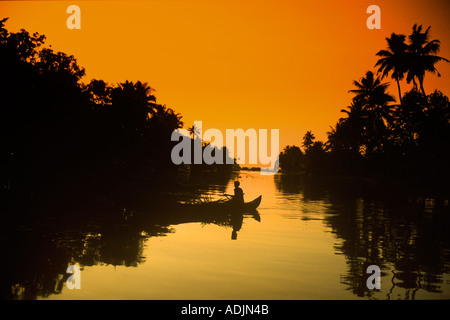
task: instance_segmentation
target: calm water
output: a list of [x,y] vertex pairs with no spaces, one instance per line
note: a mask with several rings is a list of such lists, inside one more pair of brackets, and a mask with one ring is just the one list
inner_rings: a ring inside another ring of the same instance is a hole
[[[122,223],[102,225],[93,222],[82,227],[71,228],[70,224],[58,230],[44,224],[36,229],[24,225],[13,235],[4,235],[2,261],[5,266],[2,293],[4,298],[49,299],[394,299],[450,299],[450,229],[449,198],[421,193],[405,192],[353,181],[314,180],[293,176],[262,176],[255,172],[240,172],[240,181],[247,201],[263,194],[263,199],[257,213],[232,220],[209,219],[183,216],[162,210],[157,215],[163,214],[166,218],[155,221],[153,213],[126,211],[134,215]],[[372,263],[382,268],[381,290],[368,290],[366,286],[366,267]],[[68,290],[65,283],[67,266],[74,263],[81,266],[81,289]],[[213,199],[224,192],[233,193],[232,180],[224,185],[212,185],[206,190]]]

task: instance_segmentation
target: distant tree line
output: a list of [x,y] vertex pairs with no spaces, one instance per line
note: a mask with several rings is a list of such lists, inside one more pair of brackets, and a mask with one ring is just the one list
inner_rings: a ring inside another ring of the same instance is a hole
[[[309,130],[303,137],[303,151],[297,146],[288,146],[280,153],[280,167],[285,172],[304,171],[316,174],[341,174],[387,176],[402,178],[409,177],[426,177],[439,178],[450,177],[450,106],[448,97],[438,90],[429,94],[425,93],[424,84],[425,74],[430,73],[440,75],[436,68],[438,61],[449,62],[448,60],[437,55],[440,50],[440,40],[430,40],[430,26],[424,31],[421,25],[414,25],[406,43],[406,35],[392,33],[387,39],[388,48],[378,52],[377,72],[367,71],[364,77],[353,83],[355,88],[349,91],[355,94],[350,105],[341,111],[345,114],[327,134],[327,142],[315,141],[314,135]],[[382,82],[389,74],[397,83],[399,103],[395,103],[395,98],[388,93],[389,83]],[[412,90],[402,94],[400,83],[404,79],[413,85]]]

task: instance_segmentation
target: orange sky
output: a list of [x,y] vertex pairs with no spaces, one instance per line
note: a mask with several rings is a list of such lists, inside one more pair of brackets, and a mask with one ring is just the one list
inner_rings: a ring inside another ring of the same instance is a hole
[[[431,37],[442,41],[440,55],[450,59],[450,22],[447,16],[450,8],[450,1],[386,0],[317,0],[313,1],[271,0],[142,0],[138,1],[0,1],[0,17],[10,17],[6,27],[11,31],[22,29],[47,35],[46,45],[52,45],[53,49],[74,55],[87,74],[83,81],[88,83],[93,77],[112,83],[128,80],[148,82],[156,91],[158,102],[173,108],[182,114],[187,128],[196,120],[202,120],[204,128],[233,129],[263,128],[280,130],[280,149],[289,144],[300,145],[304,132],[311,129],[318,139],[326,140],[326,132],[342,115],[339,111],[351,102],[352,81],[360,78],[368,70],[372,70],[377,60],[375,53],[386,46],[385,38],[393,32],[409,34],[414,22],[431,27]],[[437,88],[449,95],[450,75],[450,64],[441,63],[436,66],[443,76],[426,75],[424,88],[429,92]],[[74,3],[81,7],[81,30],[68,30],[66,8]],[[374,3],[381,8],[381,30],[368,30],[366,8]],[[392,82],[392,94],[397,98],[396,84]],[[402,83],[402,90],[406,89],[406,83]]]

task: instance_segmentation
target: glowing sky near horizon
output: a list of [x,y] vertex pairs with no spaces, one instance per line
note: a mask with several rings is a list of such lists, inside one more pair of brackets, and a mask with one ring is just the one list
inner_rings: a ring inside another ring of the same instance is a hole
[[[249,0],[237,1],[199,0],[136,1],[0,1],[0,18],[9,17],[6,27],[14,32],[23,28],[30,32],[38,32],[47,36],[46,45],[75,56],[82,67],[86,68],[85,83],[94,78],[113,83],[127,80],[148,82],[154,89],[159,103],[165,104],[183,115],[186,128],[197,120],[202,121],[204,128],[217,128],[225,133],[226,128],[280,129],[280,149],[287,145],[300,145],[302,136],[311,129],[318,139],[326,140],[326,133],[343,114],[339,111],[350,104],[352,96],[348,91],[352,89],[352,82],[359,79],[369,70],[375,71],[376,52],[386,47],[385,38],[393,32],[409,35],[414,23],[423,24],[425,28],[431,25],[431,38],[442,41],[440,56],[450,59],[450,23],[448,16],[450,1],[432,1],[345,0],[337,1]],[[443,77],[427,74],[424,87],[429,93],[436,88],[449,95],[450,75],[450,64],[440,63],[436,66]],[[377,4],[381,9],[381,30],[369,30],[366,26],[367,6]],[[76,3],[81,9],[81,30],[68,30],[66,7]],[[391,79],[391,92],[397,99],[397,87]],[[409,88],[406,83],[401,82],[403,93]]]

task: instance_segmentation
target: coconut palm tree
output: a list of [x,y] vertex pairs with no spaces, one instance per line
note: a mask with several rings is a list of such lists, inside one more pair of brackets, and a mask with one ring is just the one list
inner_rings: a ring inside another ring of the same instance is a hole
[[143,83],[139,81],[135,83],[128,81],[119,84],[111,90],[110,98],[112,110],[118,124],[130,134],[140,134],[146,126],[154,110],[156,98],[153,94],[154,89],[150,87],[147,83]]
[[342,118],[336,123],[335,127],[330,126],[330,131],[326,132],[327,136],[326,147],[326,149],[333,152],[340,151],[346,149],[347,141],[348,139],[346,127],[347,122],[343,119]]
[[394,102],[395,100],[392,96],[385,92],[389,86],[389,83],[381,83],[380,77],[376,77],[372,71],[367,71],[365,77],[361,78],[360,82],[354,81],[353,83],[356,88],[348,91],[355,94],[354,101],[358,103],[361,102],[364,104],[366,109],[370,111],[375,111],[378,107],[382,107],[386,106],[390,102]]
[[351,105],[346,108],[348,109],[341,109],[341,112],[345,113],[347,117],[339,119],[338,125],[336,125],[336,129],[340,129],[340,130],[345,132],[345,141],[344,143],[348,145],[350,149],[353,149],[358,151],[362,141],[364,129],[368,126],[368,114],[364,109],[364,105],[360,102],[352,101]]
[[450,62],[446,59],[436,55],[440,50],[440,41],[436,39],[431,41],[429,32],[431,27],[429,27],[422,33],[422,25],[415,24],[411,35],[409,35],[410,44],[408,47],[408,51],[410,54],[409,65],[407,77],[407,81],[409,84],[412,80],[414,84],[417,88],[416,78],[418,80],[422,94],[426,96],[423,84],[425,73],[428,72],[436,74],[440,77],[440,74],[435,67],[436,63],[441,61]]
[[313,145],[315,140],[315,136],[314,135],[311,131],[307,131],[304,136],[302,145],[304,148],[305,152],[307,152]]
[[353,83],[356,89],[348,91],[356,94],[353,100],[354,106],[362,107],[362,113],[365,117],[364,122],[366,140],[369,151],[373,151],[382,147],[383,141],[387,126],[386,122],[391,122],[392,106],[388,103],[396,100],[386,92],[389,86],[389,83],[382,83],[380,77],[375,77],[372,71],[367,71],[365,76],[359,81],[354,81]]
[[199,130],[198,128],[195,124],[193,125],[187,129],[190,134],[191,136],[192,134],[192,139],[194,139],[196,138],[194,137],[199,135]]
[[375,66],[379,66],[377,74],[381,73],[381,80],[385,77],[392,72],[391,77],[393,79],[397,82],[400,105],[402,105],[402,96],[401,92],[400,81],[404,78],[404,74],[407,72],[408,52],[408,46],[405,42],[406,36],[401,34],[392,33],[390,38],[386,38],[389,47],[385,50],[380,50],[376,55],[380,57]]

